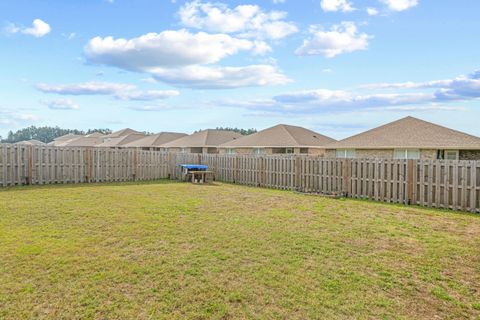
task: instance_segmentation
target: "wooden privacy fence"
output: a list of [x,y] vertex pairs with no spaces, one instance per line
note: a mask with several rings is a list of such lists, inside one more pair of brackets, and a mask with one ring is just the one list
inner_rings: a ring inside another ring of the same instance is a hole
[[167,164],[167,154],[158,152],[127,149],[83,148],[78,147],[66,148],[39,146],[7,145],[0,145],[0,186],[6,186],[30,184],[76,183],[99,182],[118,182],[122,181],[160,179],[168,177]]
[[245,155],[168,153],[130,149],[86,148],[65,148],[38,146],[1,145],[0,151],[0,186],[31,184],[100,182],[147,180],[167,178],[176,179],[182,176],[179,165],[188,163],[208,165],[219,181],[262,187],[375,200],[384,202],[421,205],[431,207],[480,212],[480,161],[406,160],[333,159],[300,155],[273,155],[267,156]]

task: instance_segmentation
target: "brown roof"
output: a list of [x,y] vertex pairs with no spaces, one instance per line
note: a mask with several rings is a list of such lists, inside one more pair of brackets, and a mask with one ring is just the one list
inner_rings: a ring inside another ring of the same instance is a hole
[[82,137],[82,135],[77,135],[70,133],[56,138],[55,137],[54,141],[62,141],[73,140],[71,139]]
[[327,146],[327,149],[349,148],[372,149],[412,148],[429,149],[480,149],[480,138],[412,117],[407,117],[370,130],[331,144]]
[[222,144],[221,147],[225,148],[256,147],[323,147],[330,143],[337,141],[308,129],[301,127],[282,124],[277,125],[247,136]]
[[147,136],[138,140],[128,143],[123,146],[128,147],[161,147],[167,143],[186,136],[188,135],[183,133],[167,132],[162,132],[156,134]]
[[14,144],[25,145],[30,145],[37,146],[46,145],[45,143],[35,139],[30,139],[32,140],[29,140],[17,142]]
[[164,147],[216,147],[226,142],[242,137],[242,135],[238,133],[230,131],[208,129],[206,130],[200,131],[188,136],[183,137],[165,144]]
[[129,128],[125,128],[125,129],[120,130],[104,136],[106,138],[116,138],[132,134],[140,134],[142,133]]
[[145,135],[141,133],[135,133],[131,134],[125,135],[119,137],[111,138],[104,139],[104,142],[100,144],[96,145],[96,147],[123,147],[127,144],[145,137]]

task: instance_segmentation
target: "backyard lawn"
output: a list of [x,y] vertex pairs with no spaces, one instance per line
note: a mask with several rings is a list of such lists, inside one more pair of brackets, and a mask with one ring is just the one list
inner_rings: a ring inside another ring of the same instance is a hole
[[223,184],[205,186],[161,181],[152,183],[138,183],[28,187],[0,190],[0,319],[46,318],[51,319],[182,319],[186,318],[299,319],[365,318],[406,319],[480,319],[480,215],[416,208],[354,200],[333,199],[287,192]]

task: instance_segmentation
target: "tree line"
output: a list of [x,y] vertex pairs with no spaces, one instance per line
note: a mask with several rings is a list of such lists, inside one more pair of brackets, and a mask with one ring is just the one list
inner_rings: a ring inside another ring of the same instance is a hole
[[104,134],[108,134],[113,131],[109,129],[90,129],[86,131],[82,130],[72,129],[65,129],[58,127],[51,127],[47,126],[41,127],[31,126],[15,131],[9,131],[6,138],[1,141],[5,143],[14,143],[22,141],[34,139],[46,143],[52,142],[55,138],[68,134],[85,135],[95,132],[99,132]]
[[[64,129],[57,126],[53,127],[46,126],[42,127],[31,126],[15,131],[9,131],[6,138],[4,140],[0,135],[0,141],[4,143],[14,143],[34,139],[46,143],[52,142],[55,138],[68,134],[83,135],[89,134],[95,132],[99,132],[103,134],[108,134],[112,133],[112,129],[105,128],[84,130],[72,129]],[[222,130],[231,131],[239,133],[243,135],[247,135],[258,132],[257,130],[252,128],[250,129],[246,129],[226,127],[217,127],[216,130]]]

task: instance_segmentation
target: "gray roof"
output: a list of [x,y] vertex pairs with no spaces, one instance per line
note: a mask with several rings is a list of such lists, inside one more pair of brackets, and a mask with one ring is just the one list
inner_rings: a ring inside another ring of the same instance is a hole
[[167,143],[179,139],[188,135],[183,133],[167,132],[161,132],[156,134],[147,136],[138,140],[128,143],[123,146],[128,147],[161,147]]
[[208,129],[206,130],[200,131],[188,136],[183,137],[165,144],[164,147],[178,147],[182,148],[187,147],[216,147],[226,142],[242,137],[242,135],[238,133],[230,131]]
[[381,149],[404,148],[433,149],[480,149],[480,138],[412,117],[406,117],[345,139],[328,145],[327,149],[351,148],[360,149]]
[[104,139],[104,142],[97,145],[95,146],[100,147],[123,147],[127,144],[140,139],[144,138],[146,136],[142,133],[134,133],[126,135],[114,138],[110,138]]
[[227,148],[276,147],[324,147],[328,144],[336,141],[336,140],[313,131],[302,127],[280,124],[252,134],[223,144],[220,147]]

